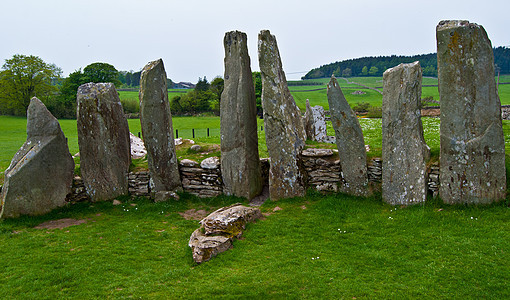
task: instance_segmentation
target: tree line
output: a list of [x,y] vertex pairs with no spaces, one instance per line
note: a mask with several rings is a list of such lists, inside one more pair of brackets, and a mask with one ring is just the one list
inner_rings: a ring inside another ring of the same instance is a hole
[[[395,55],[389,56],[364,57],[355,59],[350,59],[336,62],[318,67],[308,72],[302,79],[312,79],[329,77],[332,75],[339,77],[382,76],[385,70],[396,66],[402,63],[410,63],[419,60],[424,76],[428,76],[437,77],[437,53],[431,53],[425,54],[409,56],[399,56]],[[502,74],[510,74],[510,48],[506,47],[493,48],[496,73],[499,71]]]
[[[118,88],[122,87],[127,88],[139,86],[141,72],[125,71],[117,71],[115,67],[107,63],[96,62],[73,72],[67,78],[61,78],[62,70],[55,65],[44,62],[41,58],[31,55],[27,56],[17,54],[6,60],[0,71],[0,114],[25,116],[31,98],[35,96],[42,100],[56,118],[76,118],[76,95],[79,86],[85,83],[92,82],[96,83],[103,82],[111,82]],[[168,78],[167,83],[171,89],[173,82]]]

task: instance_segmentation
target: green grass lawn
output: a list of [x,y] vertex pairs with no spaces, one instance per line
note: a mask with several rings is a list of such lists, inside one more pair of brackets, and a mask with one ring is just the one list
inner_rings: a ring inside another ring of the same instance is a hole
[[[510,246],[509,208],[503,203],[485,207],[446,206],[436,201],[408,208],[395,208],[382,203],[379,197],[366,199],[337,195],[324,195],[309,191],[307,197],[268,202],[260,208],[269,215],[265,219],[248,225],[242,240],[234,241],[234,248],[201,265],[195,264],[187,244],[190,235],[199,225],[197,221],[183,219],[178,213],[192,208],[211,210],[240,201],[232,196],[203,200],[184,194],[180,201],[154,204],[144,199],[122,200],[123,205],[113,206],[111,202],[90,204],[84,203],[57,210],[46,216],[0,221],[0,267],[2,271],[0,295],[1,299],[22,298],[27,299],[154,298],[158,299],[181,298],[310,298],[330,299],[341,298],[489,298],[503,299],[510,297],[510,289],[507,283],[510,278],[508,257]],[[35,229],[42,221],[69,218],[86,220],[85,224],[55,230]],[[283,210],[273,212],[276,205]]]
[[[286,298],[487,298],[504,299],[510,297],[509,279],[510,217],[509,199],[490,206],[449,206],[431,198],[424,204],[406,208],[394,207],[382,203],[380,195],[365,199],[336,194],[324,195],[309,190],[306,197],[267,202],[260,209],[267,214],[266,219],[248,225],[242,239],[234,242],[234,248],[201,265],[195,264],[187,244],[190,235],[199,225],[197,221],[184,219],[178,213],[192,208],[212,211],[220,207],[245,200],[226,196],[209,199],[201,199],[182,193],[180,201],[155,204],[144,198],[121,197],[122,204],[114,207],[111,202],[77,204],[56,210],[45,216],[0,221],[0,287],[0,298],[54,299],[59,298],[85,299],[94,298]],[[26,137],[26,119],[0,116],[0,161],[3,170]],[[370,156],[381,155],[381,119],[360,119],[366,142],[371,147]],[[219,117],[176,118],[173,126],[185,133],[186,129],[219,127]],[[423,118],[425,138],[435,156],[439,151],[439,119]],[[86,224],[53,230],[33,228],[44,221],[63,218],[86,220]],[[61,120],[61,125],[69,140],[71,152],[77,151],[76,120]],[[510,161],[510,121],[503,121],[508,165]],[[209,145],[219,143],[219,136],[195,138],[199,144]],[[130,130],[136,134],[141,130],[138,119],[129,121]],[[264,132],[259,131],[259,143],[265,143]],[[283,210],[274,211],[276,205]]]

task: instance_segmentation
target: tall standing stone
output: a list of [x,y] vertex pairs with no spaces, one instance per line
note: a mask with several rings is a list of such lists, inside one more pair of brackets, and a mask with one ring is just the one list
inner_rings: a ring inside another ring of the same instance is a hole
[[140,117],[142,133],[147,155],[148,165],[154,185],[154,191],[172,191],[181,189],[181,182],[175,148],[172,119],[168,98],[167,81],[167,76],[164,67],[163,61],[160,59],[147,64],[142,71],[140,81],[140,90],[139,94],[140,104]]
[[325,118],[325,111],[323,107],[319,105],[312,107],[311,106],[308,99],[306,101],[306,109],[304,122],[307,139],[314,141],[323,142],[327,142],[328,138],[327,133],[327,128]]
[[422,73],[419,62],[403,64],[385,71],[383,75],[384,88],[382,107],[382,158],[383,162],[382,177],[382,200],[393,205],[409,205],[424,202],[427,194],[426,169],[426,162],[430,157],[430,150],[424,139],[421,118],[421,99]]
[[117,91],[112,83],[88,83],[80,86],[77,92],[77,117],[78,139],[80,154],[80,164],[81,174],[88,194],[93,201],[109,200],[128,193],[128,176],[129,166],[131,162],[129,129]]
[[494,63],[491,43],[483,27],[467,21],[441,21],[436,28],[437,43],[438,76],[441,107],[440,142],[440,197],[447,203],[487,203],[506,198],[505,150],[501,116],[501,108],[494,77]]
[[306,136],[301,114],[288,88],[279,53],[275,36],[271,35],[268,30],[262,30],[258,37],[258,51],[262,82],[262,104],[264,112],[265,135],[267,147],[271,162],[269,174],[269,188],[270,196],[273,200],[305,195],[303,172],[300,160],[300,156],[305,144]]
[[221,124],[221,168],[224,186],[224,194],[233,195],[250,199],[261,193],[263,183],[261,176],[258,144],[256,100],[247,46],[247,34],[237,31],[226,32],[224,39],[225,57],[224,89],[221,96],[220,112]]
[[27,140],[15,155],[5,173],[5,182],[0,196],[1,218],[13,218],[23,215],[38,215],[46,213],[65,204],[66,195],[70,193],[71,189],[74,171],[74,162],[69,152],[67,141],[56,118],[51,114],[40,100],[34,97],[30,102],[27,113]]
[[366,151],[362,130],[356,115],[347,102],[340,87],[336,78],[332,77],[327,87],[328,89],[327,94],[333,128],[335,132],[336,142],[339,153],[343,179],[340,184],[340,191],[349,194],[359,196],[365,196],[369,194]]

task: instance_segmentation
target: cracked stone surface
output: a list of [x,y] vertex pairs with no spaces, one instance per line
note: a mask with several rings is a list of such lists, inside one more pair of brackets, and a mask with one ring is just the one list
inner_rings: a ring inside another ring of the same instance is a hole
[[139,99],[140,97],[140,119],[143,138],[147,154],[148,165],[151,175],[151,179],[154,185],[154,192],[182,190],[175,147],[171,112],[168,99],[167,82],[167,76],[162,59],[160,59],[148,63],[141,72]]
[[383,163],[382,176],[382,200],[393,205],[409,205],[424,202],[427,195],[426,162],[430,157],[430,150],[424,139],[421,118],[421,101],[422,73],[419,61],[408,64],[401,64],[384,72],[383,77],[384,90],[382,108],[382,159]]
[[440,197],[447,203],[489,203],[506,198],[505,151],[501,117],[501,107],[495,83],[493,53],[491,43],[483,27],[467,21],[451,20],[440,22],[436,28],[437,44],[439,89],[441,102],[440,149]]
[[274,200],[299,196],[304,196],[305,192],[303,167],[299,157],[305,145],[306,135],[301,113],[289,91],[286,78],[283,70],[280,56],[275,36],[267,30],[263,30],[259,33],[258,42],[258,52],[262,83],[262,104],[264,112],[264,119],[266,142],[271,164],[269,174],[269,188],[270,198]]
[[112,83],[88,83],[80,86],[77,93],[77,120],[81,175],[84,182],[87,193],[93,201],[102,201],[109,200],[128,193],[128,174],[131,161],[130,148],[130,137],[128,125],[117,91]]
[[369,195],[368,180],[366,152],[362,130],[356,115],[347,102],[340,87],[336,78],[332,77],[327,87],[328,89],[327,94],[331,117],[332,125],[335,131],[336,144],[339,154],[343,180],[340,183],[340,191],[349,194],[359,196],[365,196]]
[[247,37],[245,33],[237,31],[226,32],[224,39],[225,57],[224,89],[221,96],[220,108],[221,130],[221,168],[225,194],[251,199],[261,193],[263,184],[260,169],[260,163],[258,149],[258,142],[256,100],[247,45]]
[[40,100],[34,97],[30,102],[27,113],[27,140],[14,156],[9,166],[5,172],[5,181],[0,194],[0,203],[1,209],[0,218],[14,218],[24,215],[39,215],[47,213],[53,209],[62,206],[66,203],[66,195],[71,192],[74,169],[74,162],[68,148],[67,140],[56,118],[51,114]]

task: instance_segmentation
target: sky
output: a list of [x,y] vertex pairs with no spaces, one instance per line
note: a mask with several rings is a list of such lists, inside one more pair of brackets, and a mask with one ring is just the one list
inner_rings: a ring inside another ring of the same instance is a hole
[[260,30],[269,29],[276,37],[284,69],[288,80],[298,79],[311,69],[337,61],[365,56],[426,54],[436,52],[435,29],[440,20],[460,19],[483,25],[494,46],[510,46],[510,1],[434,0],[425,1],[381,0],[321,0],[305,1],[269,0],[245,1],[217,0],[213,1],[199,0],[176,1],[166,0],[2,0],[0,23],[0,60],[2,64],[15,54],[34,55],[61,68],[64,76],[97,61],[112,64],[118,70],[139,71],[150,61],[162,58],[169,78],[176,82],[182,81],[196,83],[199,77],[206,77],[210,81],[217,76],[223,76],[224,68],[223,62],[224,56],[223,37],[227,31],[238,30],[247,33],[252,72],[258,70],[257,38]]

